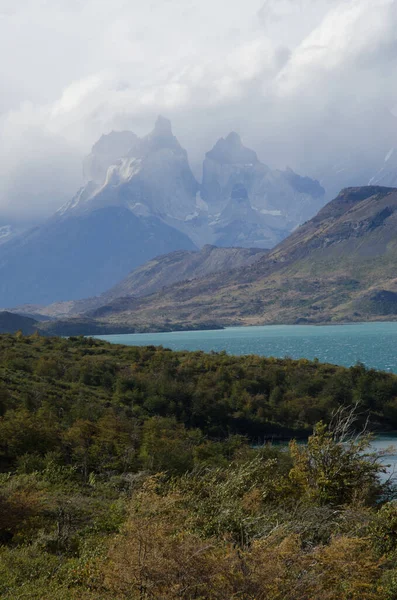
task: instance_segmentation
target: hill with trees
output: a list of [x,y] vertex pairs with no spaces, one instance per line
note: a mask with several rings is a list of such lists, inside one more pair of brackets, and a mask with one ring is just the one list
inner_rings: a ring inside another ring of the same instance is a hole
[[[356,366],[348,369],[311,361],[168,351],[164,348],[115,346],[88,338],[45,338],[20,334],[0,336],[0,598],[37,600],[102,599],[210,599],[323,600],[388,600],[396,596],[397,546],[395,531],[397,515],[392,484],[379,478],[384,470],[380,456],[370,451],[368,434],[357,435],[369,418],[371,427],[397,427],[397,376]],[[310,436],[307,444],[261,445],[258,441]]]

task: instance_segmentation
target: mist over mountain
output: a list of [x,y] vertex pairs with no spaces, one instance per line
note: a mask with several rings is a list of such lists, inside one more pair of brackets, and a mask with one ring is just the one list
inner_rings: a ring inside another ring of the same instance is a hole
[[114,132],[100,138],[83,164],[87,181],[77,194],[42,225],[14,237],[8,227],[3,229],[5,240],[0,246],[0,299],[4,307],[26,304],[42,304],[86,298],[100,294],[120,281],[133,269],[153,258],[177,250],[191,250],[209,244],[226,247],[271,248],[308,217],[316,213],[324,202],[324,191],[318,182],[290,171],[273,171],[258,160],[255,152],[244,147],[239,136],[235,132],[218,142],[205,158],[203,183],[199,183],[192,173],[186,151],[173,134],[170,120],[160,116],[150,134],[141,138],[131,132]]
[[[318,180],[331,200],[343,187],[366,185],[378,173],[390,149],[396,146],[397,89],[394,74],[397,64],[397,10],[395,0],[248,0],[243,8],[225,1],[193,0],[187,7],[178,0],[159,4],[156,9],[123,0],[87,2],[59,0],[43,7],[41,0],[2,1],[0,8],[0,49],[6,58],[13,47],[12,60],[3,60],[0,106],[0,223],[8,225],[17,218],[17,229],[39,224],[71,197],[84,181],[81,163],[99,137],[112,131],[131,131],[141,138],[149,131],[157,114],[170,116],[181,144],[188,151],[193,172],[200,181],[203,157],[219,138],[237,130],[247,146],[256,150],[259,160],[273,170],[291,167],[295,172]],[[111,150],[96,151],[96,162],[85,162],[85,174],[91,170],[90,179],[100,180],[110,163],[126,153],[124,148]],[[129,147],[131,133],[123,139]],[[251,203],[256,204],[248,188]]]

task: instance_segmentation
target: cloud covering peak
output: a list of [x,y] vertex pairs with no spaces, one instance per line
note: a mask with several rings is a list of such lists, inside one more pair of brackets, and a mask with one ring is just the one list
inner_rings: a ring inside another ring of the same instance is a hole
[[175,133],[195,164],[218,138],[236,129],[267,164],[280,167],[289,166],[315,176],[339,161],[342,152],[350,156],[366,146],[362,162],[371,161],[372,154],[397,137],[391,112],[397,104],[397,0],[247,0],[243,4],[226,0],[150,0],[144,3],[133,0],[0,0],[0,53],[5,58],[0,66],[3,93],[0,102],[0,217],[23,212],[27,219],[50,213],[74,192],[82,177],[81,160],[101,134],[127,128],[140,136],[150,127],[156,115],[163,114],[172,120]]

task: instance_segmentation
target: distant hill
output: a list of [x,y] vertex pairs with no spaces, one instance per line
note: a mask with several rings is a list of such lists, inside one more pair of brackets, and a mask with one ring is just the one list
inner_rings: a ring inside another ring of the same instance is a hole
[[156,257],[134,270],[124,279],[110,290],[99,296],[76,301],[69,301],[56,303],[46,306],[25,305],[14,308],[21,314],[31,314],[37,319],[74,317],[116,301],[117,299],[127,297],[142,297],[156,292],[177,282],[186,281],[237,268],[250,266],[267,254],[268,250],[239,248],[218,248],[207,244],[199,251],[177,251]]
[[0,311],[0,334],[5,333],[14,333],[21,330],[23,334],[28,335],[34,333],[37,329],[38,321],[32,318],[27,317],[6,311]]
[[140,299],[131,299],[105,306],[88,315],[100,322],[139,326],[150,325],[154,327],[166,324],[171,328],[177,324],[198,324],[209,320],[220,325],[239,324],[243,325],[273,323],[317,323],[397,318],[397,189],[370,186],[345,189],[312,219],[298,229],[272,251],[249,267],[239,269],[173,285],[159,293]]
[[155,258],[134,270],[130,275],[102,296],[105,299],[110,301],[125,296],[145,296],[156,292],[175,283],[205,277],[214,273],[223,272],[238,268],[252,265],[267,254],[268,250],[254,249],[217,247],[206,244],[200,252],[192,251],[179,251]]

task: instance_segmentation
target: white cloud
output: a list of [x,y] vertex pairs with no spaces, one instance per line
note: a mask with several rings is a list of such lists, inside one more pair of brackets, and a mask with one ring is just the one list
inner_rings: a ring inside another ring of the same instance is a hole
[[[216,139],[234,128],[269,162],[283,167],[286,163],[315,173],[320,159],[332,161],[348,142],[344,132],[350,121],[360,137],[359,114],[378,114],[397,105],[397,0],[246,0],[243,4],[226,0],[87,0],[0,0],[0,52],[3,59],[0,65],[1,98],[0,105],[0,212],[25,211],[31,215],[53,211],[80,181],[79,158],[102,133],[114,128],[128,127],[141,134],[148,130],[157,113],[166,113],[174,122],[175,130],[196,163]],[[37,174],[34,194],[29,191],[33,171]],[[372,142],[382,144],[382,123],[379,123],[379,139]],[[54,183],[58,177],[63,187],[60,194]]]

